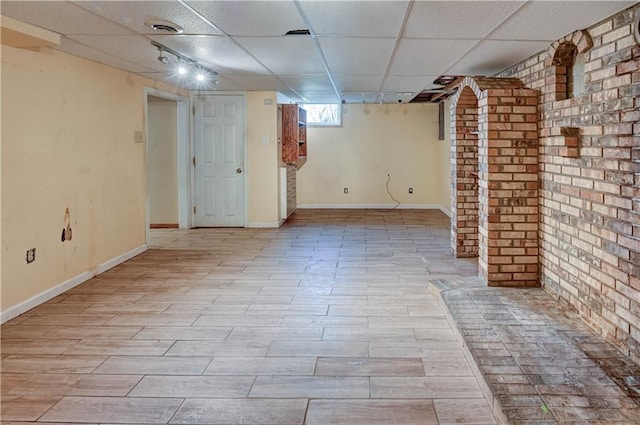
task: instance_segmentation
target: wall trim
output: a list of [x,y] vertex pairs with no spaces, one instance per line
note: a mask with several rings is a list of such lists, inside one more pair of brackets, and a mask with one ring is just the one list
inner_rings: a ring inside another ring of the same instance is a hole
[[278,228],[280,225],[280,221],[268,221],[264,222],[248,222],[247,226],[245,227],[250,228]]
[[450,209],[447,209],[447,208],[443,206],[439,206],[440,211],[442,212],[450,218],[452,217],[452,213]]
[[144,244],[120,255],[99,265],[94,269],[90,271],[86,271],[34,296],[27,300],[5,310],[0,313],[0,323],[4,323],[37,306],[92,278],[93,277],[110,269],[134,257],[147,250],[148,246]]
[[[395,204],[298,204],[297,209],[391,209],[395,207]],[[447,214],[443,209],[443,207],[435,204],[401,204],[394,209],[436,209],[441,210]]]

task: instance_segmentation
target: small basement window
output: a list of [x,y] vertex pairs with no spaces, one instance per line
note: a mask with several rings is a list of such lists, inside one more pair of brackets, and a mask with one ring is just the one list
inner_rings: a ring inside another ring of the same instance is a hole
[[307,126],[341,126],[342,122],[342,104],[305,104],[301,107],[307,111]]

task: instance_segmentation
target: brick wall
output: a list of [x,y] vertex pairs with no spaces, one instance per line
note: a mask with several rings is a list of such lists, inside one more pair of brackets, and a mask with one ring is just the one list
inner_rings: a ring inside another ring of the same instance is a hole
[[457,257],[479,256],[479,274],[489,286],[538,286],[538,168],[537,131],[538,91],[524,87],[519,79],[475,77],[466,77],[460,84],[460,91],[452,99],[451,116],[452,164],[452,247]]
[[[637,35],[640,5],[636,5],[584,31],[577,31],[551,45],[549,50],[533,56],[503,72],[498,76],[519,78],[528,87],[539,90],[541,94],[539,98],[540,240],[541,280],[546,289],[576,308],[587,322],[640,364],[640,48]],[[576,96],[565,99],[570,70],[566,68],[567,43],[572,43],[584,60],[584,91]]]
[[536,90],[517,88],[486,89],[479,100],[480,132],[479,154],[480,172],[479,214],[480,226],[480,244],[479,267],[489,286],[539,286],[538,269],[538,161],[537,105],[538,95]]
[[478,256],[478,215],[479,211],[478,202],[478,99],[470,87],[465,87],[458,98],[456,104],[451,113],[452,163],[451,173],[452,177],[452,201],[451,205],[453,218],[451,227],[452,247],[455,255],[460,258]]

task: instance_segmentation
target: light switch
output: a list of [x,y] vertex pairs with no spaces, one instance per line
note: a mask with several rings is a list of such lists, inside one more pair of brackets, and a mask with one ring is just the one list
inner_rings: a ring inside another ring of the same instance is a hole
[[269,143],[269,138],[268,136],[264,136],[262,139],[262,144],[264,145],[268,145]]
[[134,143],[143,143],[144,141],[144,132],[142,131],[134,131]]

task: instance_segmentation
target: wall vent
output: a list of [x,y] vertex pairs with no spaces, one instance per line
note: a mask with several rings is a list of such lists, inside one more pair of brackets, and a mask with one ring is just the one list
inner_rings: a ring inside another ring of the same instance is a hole
[[294,35],[310,35],[310,31],[307,29],[299,29],[297,30],[292,30],[288,31],[284,34],[285,36]]

